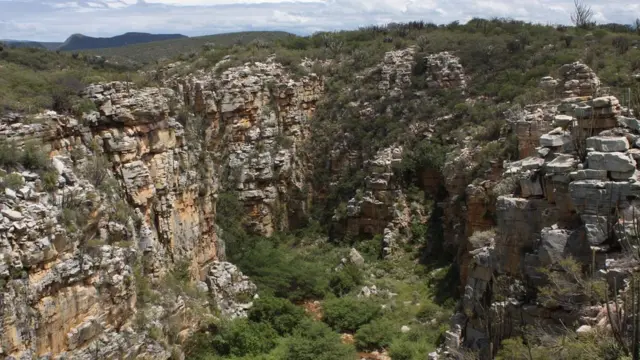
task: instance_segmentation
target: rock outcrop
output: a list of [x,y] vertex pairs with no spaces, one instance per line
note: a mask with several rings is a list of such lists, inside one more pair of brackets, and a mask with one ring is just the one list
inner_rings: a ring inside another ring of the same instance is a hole
[[[470,244],[468,248],[470,260],[463,279],[465,288],[462,304],[463,312],[457,315],[455,325],[447,336],[453,338],[448,347],[466,346],[484,349],[490,341],[500,341],[489,337],[486,320],[492,318],[499,322],[500,331],[512,335],[518,330],[509,324],[509,318],[517,318],[518,322],[547,324],[551,330],[554,325],[576,323],[580,326],[594,326],[596,315],[586,308],[579,311],[561,307],[551,307],[541,299],[535,303],[527,299],[528,290],[520,284],[545,285],[546,278],[538,271],[542,267],[556,272],[559,263],[569,257],[593,266],[606,277],[615,276],[621,285],[619,274],[628,274],[634,262],[618,261],[625,257],[625,243],[635,235],[631,225],[637,222],[636,204],[640,191],[634,145],[640,134],[634,126],[637,120],[622,116],[626,111],[613,96],[591,96],[599,93],[599,79],[585,64],[575,63],[561,67],[563,99],[526,107],[522,115],[512,125],[517,136],[521,160],[504,164],[503,179],[511,179],[516,186],[513,193],[497,197],[495,208],[497,234],[484,244]],[[492,300],[486,296],[498,293],[501,279],[512,279],[506,299]],[[552,79],[546,78],[542,83],[550,83]]]
[[[137,88],[131,83],[115,82],[90,85],[82,95],[96,107],[80,118],[47,112],[27,121],[18,114],[0,120],[0,140],[22,149],[34,144],[53,160],[53,169],[36,173],[19,168],[17,174],[24,186],[0,194],[0,309],[3,321],[0,325],[0,357],[12,359],[51,358],[93,359],[114,358],[169,359],[172,350],[157,338],[157,332],[181,340],[205,318],[206,313],[195,314],[196,309],[207,309],[206,301],[173,291],[176,285],[161,292],[163,279],[174,269],[185,269],[180,281],[198,283],[197,292],[209,292],[224,316],[245,316],[256,287],[231,264],[220,262],[224,257],[224,244],[216,225],[216,199],[220,191],[237,190],[248,211],[247,222],[256,233],[267,235],[293,224],[307,209],[307,162],[301,148],[309,134],[309,121],[323,89],[323,81],[314,74],[295,81],[282,66],[272,61],[228,69],[220,75],[200,71],[192,76],[168,79],[164,88]],[[146,318],[143,325],[135,319]]]

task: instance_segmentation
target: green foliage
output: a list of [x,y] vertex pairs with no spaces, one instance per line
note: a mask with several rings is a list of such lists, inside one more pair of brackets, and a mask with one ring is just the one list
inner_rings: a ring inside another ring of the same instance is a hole
[[501,344],[501,348],[496,356],[496,360],[527,360],[531,359],[550,360],[556,359],[579,360],[622,360],[630,358],[625,358],[622,349],[616,346],[615,341],[610,334],[598,332],[578,337],[574,334],[570,334],[563,336],[535,336],[535,334],[528,334],[526,344],[523,337],[504,339]]
[[22,157],[21,162],[23,166],[27,169],[37,171],[42,170],[46,170],[50,168],[50,160],[47,154],[42,150],[42,146],[32,141],[25,143],[22,153]]
[[327,290],[327,283],[325,271],[322,264],[295,256],[281,247],[267,240],[259,240],[254,242],[252,247],[240,258],[236,260],[236,264],[240,267],[244,274],[248,275],[258,286],[263,292],[279,297],[285,298],[295,302],[307,299],[322,298]]
[[334,329],[341,332],[356,332],[362,326],[381,316],[381,306],[372,301],[364,299],[358,299],[349,297],[345,297],[326,301],[323,308],[324,312],[323,320]]
[[362,326],[358,329],[355,335],[356,346],[361,350],[381,350],[389,347],[395,334],[400,332],[396,324],[387,320],[380,319],[378,320],[374,320],[370,323]]
[[235,320],[223,326],[218,334],[213,337],[212,342],[213,347],[218,354],[223,355],[241,356],[250,355],[256,355],[268,352],[276,346],[277,332],[266,323],[259,323],[243,320]]
[[303,323],[286,343],[286,351],[282,360],[352,360],[355,356],[355,352],[352,347],[341,343],[339,335],[331,330],[327,325],[319,322],[314,322],[309,320]]
[[15,173],[11,173],[3,177],[1,181],[2,187],[7,188],[14,190],[18,189],[24,185],[24,181],[23,177],[19,174]]
[[55,191],[58,187],[58,181],[59,175],[57,171],[55,170],[48,170],[50,171],[45,171],[41,176],[43,185],[43,189],[48,192],[50,192]]
[[333,293],[335,295],[339,297],[345,295],[358,286],[362,284],[363,279],[363,275],[361,270],[356,266],[352,264],[348,264],[338,271],[333,273],[329,281],[329,287]]
[[248,316],[249,320],[256,322],[263,322],[268,324],[281,335],[290,334],[305,317],[304,311],[287,300],[270,296],[263,296],[253,302],[253,306],[250,310]]
[[3,141],[0,141],[0,166],[5,169],[9,168],[13,168],[17,166],[21,162],[22,156],[21,152],[16,150],[18,149],[15,144]]

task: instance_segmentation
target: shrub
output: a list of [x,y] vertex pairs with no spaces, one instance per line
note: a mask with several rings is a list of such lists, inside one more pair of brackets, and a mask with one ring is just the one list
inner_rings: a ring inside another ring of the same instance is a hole
[[443,314],[441,307],[431,302],[427,302],[422,304],[416,315],[417,319],[422,322],[426,322],[436,318],[436,319]]
[[389,353],[390,357],[394,360],[412,360],[415,353],[411,343],[407,341],[397,341],[392,344],[389,349]]
[[381,312],[380,306],[374,302],[369,300],[364,300],[348,297],[326,301],[324,305],[324,315],[323,320],[334,329],[343,332],[356,332],[361,326],[370,322],[379,316]]
[[262,354],[268,352],[276,346],[277,332],[266,323],[257,323],[244,320],[235,320],[222,327],[221,332],[214,336],[212,343],[213,347],[218,354],[223,355],[241,356]]
[[361,270],[356,266],[352,264],[348,264],[340,270],[333,273],[329,281],[329,287],[333,293],[337,296],[342,296],[347,294],[357,286],[362,284],[363,275]]
[[43,188],[45,191],[50,192],[55,191],[58,187],[58,180],[59,176],[57,171],[53,170],[51,170],[44,172],[41,176],[42,180]]
[[2,183],[3,187],[15,190],[23,186],[24,185],[24,181],[23,177],[19,174],[15,173],[12,173],[7,175],[2,179]]
[[268,324],[281,335],[290,334],[305,317],[304,311],[287,300],[270,296],[262,296],[254,302],[253,306],[250,310],[248,316],[249,320],[256,322],[263,322]]
[[355,336],[356,346],[361,350],[378,350],[389,347],[393,338],[394,333],[399,331],[392,322],[379,319],[380,320],[375,320],[368,324],[363,325],[356,333]]
[[73,113],[77,116],[80,117],[84,114],[86,113],[90,113],[98,110],[94,102],[88,99],[81,99],[81,100],[74,104],[72,108]]
[[91,157],[82,170],[82,175],[97,189],[101,188],[102,184],[107,180],[109,173],[108,169],[111,165],[106,156],[102,155],[96,155]]
[[20,163],[22,157],[21,152],[16,150],[17,149],[15,144],[2,141],[0,144],[0,166],[4,168],[12,168],[16,166]]
[[326,292],[328,286],[325,272],[321,264],[304,260],[289,254],[283,249],[266,240],[252,241],[253,246],[247,247],[247,253],[235,262],[245,274],[251,277],[254,282],[263,292],[295,302],[309,299],[322,298]]
[[42,149],[42,147],[34,142],[29,142],[24,145],[21,162],[27,169],[36,171],[37,170],[47,170],[50,166],[50,160],[48,156]]
[[286,351],[283,360],[350,360],[355,358],[355,352],[353,347],[341,343],[340,336],[323,323],[306,320],[295,333],[286,343]]

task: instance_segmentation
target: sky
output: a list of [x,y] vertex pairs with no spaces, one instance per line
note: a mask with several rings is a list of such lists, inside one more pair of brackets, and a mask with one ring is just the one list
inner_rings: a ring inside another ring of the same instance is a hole
[[[109,37],[127,32],[176,33],[193,36],[248,30],[281,30],[303,35],[321,31],[352,29],[360,26],[419,20],[441,24],[457,20],[463,23],[474,17],[504,17],[544,24],[569,24],[574,0],[74,0],[0,0],[0,39],[8,39],[61,42],[73,33],[80,33],[90,36]],[[583,0],[593,9],[595,20],[600,23],[616,22],[630,24],[640,16],[640,2],[631,0]]]

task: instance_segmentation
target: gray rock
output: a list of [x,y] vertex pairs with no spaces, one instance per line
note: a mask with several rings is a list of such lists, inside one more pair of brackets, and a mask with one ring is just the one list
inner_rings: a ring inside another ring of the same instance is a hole
[[608,178],[608,172],[605,170],[600,170],[586,169],[584,170],[579,170],[571,173],[570,176],[572,180],[599,180],[606,181]]
[[606,96],[602,97],[596,98],[591,101],[593,107],[596,108],[602,108],[615,106],[619,105],[619,101],[616,97],[612,96]]
[[349,256],[349,262],[359,267],[360,267],[364,266],[365,262],[365,260],[359,252],[354,248],[353,247],[350,251]]
[[632,157],[620,152],[612,152],[608,153],[598,152],[590,152],[587,156],[588,165],[590,169],[599,170],[603,170],[619,172],[629,172],[635,170],[636,164],[635,160]]
[[565,145],[565,143],[571,142],[571,137],[567,134],[545,134],[540,137],[540,146],[547,147],[559,147]]
[[640,131],[640,120],[639,120],[635,118],[620,116],[619,115],[616,119],[620,125],[630,128],[634,130]]
[[579,161],[571,155],[565,154],[560,154],[557,158],[545,165],[548,172],[555,173],[568,173],[575,169]]
[[17,195],[15,191],[9,188],[5,188],[5,196],[10,199],[15,200],[17,197]]
[[595,137],[591,137],[586,139],[586,144],[587,148],[592,148],[600,152],[626,152],[629,148],[629,143],[626,137],[610,137],[599,136]]
[[555,126],[559,126],[563,128],[566,128],[573,121],[573,117],[568,115],[555,115],[553,125]]
[[3,209],[1,212],[3,216],[13,221],[19,221],[23,219],[25,217],[20,212],[9,209]]
[[606,217],[602,216],[588,215],[582,215],[581,218],[583,222],[586,233],[586,238],[590,245],[599,245],[603,243],[607,240],[608,236],[608,231],[609,225]]
[[539,169],[544,163],[544,159],[537,157],[529,157],[527,158],[522,160],[521,162],[522,170],[532,170]]
[[548,228],[544,228],[541,232],[541,244],[538,255],[542,265],[548,265],[556,263],[563,258],[565,248],[567,244],[570,234],[567,230]]

